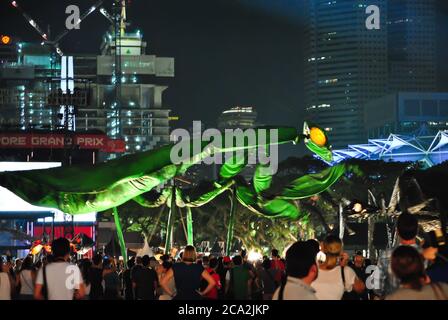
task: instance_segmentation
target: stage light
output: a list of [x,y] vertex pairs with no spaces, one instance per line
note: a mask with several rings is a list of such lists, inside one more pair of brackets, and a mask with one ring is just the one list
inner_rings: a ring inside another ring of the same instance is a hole
[[43,249],[43,245],[39,244],[37,245],[31,248],[33,249],[30,250],[30,254],[32,255],[36,255]]
[[261,253],[257,252],[258,251],[251,250],[248,254],[248,261],[252,262],[261,261],[263,257]]

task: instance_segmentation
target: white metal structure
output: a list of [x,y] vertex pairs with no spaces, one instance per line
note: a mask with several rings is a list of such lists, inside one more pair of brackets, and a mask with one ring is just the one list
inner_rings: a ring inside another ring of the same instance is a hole
[[428,167],[442,163],[448,159],[448,131],[440,131],[434,136],[407,136],[392,134],[386,139],[369,139],[367,144],[350,145],[345,149],[333,150],[333,160],[332,164],[338,163],[347,159],[353,158],[371,160],[382,160],[388,162],[419,162]]

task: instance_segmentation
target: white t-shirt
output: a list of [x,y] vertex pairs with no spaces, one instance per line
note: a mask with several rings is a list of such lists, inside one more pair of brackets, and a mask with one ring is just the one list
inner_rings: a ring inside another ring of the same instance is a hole
[[345,283],[345,288],[344,288],[340,266],[336,266],[336,267],[330,270],[325,270],[319,269],[318,277],[311,285],[316,291],[316,296],[318,300],[341,300],[342,297],[345,291],[350,292],[352,289],[356,276],[355,272],[348,266],[344,267]]
[[24,270],[19,273],[21,286],[20,293],[20,294],[25,295],[33,295],[34,293],[34,287],[31,270]]
[[3,272],[0,272],[0,300],[11,300],[11,292],[10,281],[7,273]]
[[[81,284],[83,283],[82,275],[78,266],[65,262],[56,262],[46,265],[46,274],[48,289],[48,300],[73,300],[73,297],[75,289],[79,289]],[[43,274],[43,267],[39,269],[36,280],[36,284],[44,285]]]

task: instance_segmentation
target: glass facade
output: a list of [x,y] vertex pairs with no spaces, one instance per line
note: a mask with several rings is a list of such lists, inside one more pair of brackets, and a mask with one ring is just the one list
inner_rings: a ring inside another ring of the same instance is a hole
[[222,112],[218,120],[218,127],[220,130],[229,129],[241,129],[254,128],[256,125],[257,113],[254,108],[250,107],[246,107],[236,106]]
[[382,95],[386,93],[387,73],[387,30],[385,20],[381,20],[380,30],[368,30],[365,25],[365,20],[367,16],[365,12],[367,5],[378,5],[381,11],[385,13],[386,1],[324,1],[306,0],[307,24],[306,42],[305,95],[306,117],[331,132],[332,143],[335,147],[363,141],[364,137],[363,118],[362,106],[364,102]]
[[[113,58],[110,46],[113,41],[103,43],[104,55],[80,55],[74,57],[75,96],[82,91],[83,103],[76,105],[74,127],[78,131],[87,131],[96,130],[107,133],[109,137],[126,140],[126,151],[130,153],[151,149],[170,142],[169,110],[162,104],[162,95],[167,86],[157,84],[157,77],[174,77],[174,59],[157,57],[153,55],[145,55],[146,43],[142,41],[141,34],[137,35],[130,34],[126,36],[132,45],[138,44],[139,51],[125,52],[121,59],[123,74],[121,78],[121,95],[120,106],[116,100],[114,81],[112,81],[113,71]],[[15,47],[17,55],[15,62],[1,58],[0,71],[0,126],[6,130],[17,130],[38,129],[53,130],[60,129],[63,118],[59,118],[61,100],[50,103],[49,95],[54,93],[56,98],[61,81],[49,79],[59,79],[62,72],[59,58],[55,59],[50,47],[27,43],[18,43]],[[152,68],[145,68],[145,62],[151,62]],[[9,51],[5,55],[5,58],[11,56]],[[138,68],[134,65],[139,62]]]
[[447,111],[448,101],[448,93],[414,92],[400,92],[396,94],[391,94],[369,102],[365,106],[365,122],[368,138],[386,138],[390,133],[401,134],[418,134],[423,131],[434,135],[438,130],[448,130],[448,115]]
[[[306,115],[308,119],[318,123],[331,132],[332,144],[337,147],[364,141],[367,135],[364,125],[364,109],[366,103],[390,93],[401,91],[418,91],[433,92],[436,88],[436,50],[435,46],[436,28],[435,7],[434,0],[408,0],[380,1],[350,0],[340,1],[306,0],[307,26],[306,41],[307,47],[305,77],[305,93]],[[380,10],[380,29],[368,30],[365,25],[366,15],[366,7],[370,5],[377,5]],[[428,116],[435,114],[436,108],[429,101],[424,110]],[[410,103],[408,109],[410,113],[418,111]]]
[[55,118],[56,114],[52,107],[48,106],[47,100],[50,89],[50,82],[46,80],[53,75],[58,75],[60,66],[54,63],[49,48],[34,44],[24,43],[18,43],[16,46],[16,61],[4,61],[0,66],[0,126],[4,129],[12,130],[39,129],[52,129],[56,123]]
[[389,87],[391,92],[400,91],[436,91],[436,21],[435,0],[395,0],[393,1],[388,1],[387,17],[388,41],[389,79],[390,77]]

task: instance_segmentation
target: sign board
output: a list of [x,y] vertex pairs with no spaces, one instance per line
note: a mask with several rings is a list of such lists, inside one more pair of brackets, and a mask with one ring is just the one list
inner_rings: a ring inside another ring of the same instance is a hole
[[[20,133],[0,133],[0,148],[20,148],[29,149],[33,148],[50,149],[55,149],[64,148],[64,140],[66,137],[62,134],[42,134]],[[125,152],[125,143],[123,140],[115,139],[109,139],[106,135],[90,134],[75,134],[70,141],[65,141],[70,145],[78,146],[81,149],[87,149],[100,150],[106,152]]]
[[[126,75],[154,75],[158,77],[174,77],[174,58],[166,57],[157,57],[154,55],[127,55],[121,57],[121,70]],[[104,76],[111,76],[114,70],[113,66],[114,62],[113,56],[97,56],[97,74]]]

